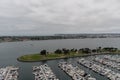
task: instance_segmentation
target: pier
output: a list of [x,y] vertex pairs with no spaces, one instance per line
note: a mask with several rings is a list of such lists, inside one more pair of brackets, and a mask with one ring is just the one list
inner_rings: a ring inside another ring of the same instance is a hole
[[20,68],[12,66],[7,66],[9,67],[1,68],[0,69],[0,80],[18,80],[18,71],[16,71]]
[[108,79],[113,80],[120,80],[120,73],[118,73],[110,69],[105,67],[104,65],[95,63],[93,60],[90,61],[85,58],[80,58],[78,61],[78,63],[88,68],[89,68],[99,74],[107,77]]
[[99,63],[104,65],[109,66],[120,71],[120,63],[116,62],[117,58],[116,59],[115,61],[114,61],[109,58],[108,59],[106,55],[102,57],[98,56],[100,57],[96,56],[96,57],[92,59],[95,61]]
[[43,64],[45,65],[35,66],[33,66],[33,73],[35,76],[35,80],[60,80],[58,79],[57,78],[51,69],[47,64]]
[[73,65],[66,62],[60,62],[59,65],[60,68],[66,73],[74,80],[97,80],[89,75],[91,74],[87,74],[84,70],[81,69],[77,66],[73,66]]

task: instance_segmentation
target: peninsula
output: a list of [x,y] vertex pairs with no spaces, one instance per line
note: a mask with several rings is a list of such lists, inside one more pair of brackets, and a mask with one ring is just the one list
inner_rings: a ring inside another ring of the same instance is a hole
[[96,49],[83,48],[78,50],[73,48],[74,49],[65,49],[67,48],[59,49],[56,50],[52,53],[45,51],[47,50],[43,50],[39,53],[33,54],[24,55],[17,58],[18,61],[25,62],[34,62],[46,60],[60,59],[65,58],[76,57],[85,56],[97,54],[112,53],[119,53],[120,51],[116,48],[112,47],[108,47],[102,48],[100,47]]

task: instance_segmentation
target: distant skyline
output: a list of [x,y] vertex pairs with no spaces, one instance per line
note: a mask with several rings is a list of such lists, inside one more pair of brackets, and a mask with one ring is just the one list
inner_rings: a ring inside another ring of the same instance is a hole
[[0,36],[9,35],[11,36],[12,35],[20,36],[25,35],[45,35],[64,34],[70,34],[89,33],[120,33],[120,0],[0,0]]

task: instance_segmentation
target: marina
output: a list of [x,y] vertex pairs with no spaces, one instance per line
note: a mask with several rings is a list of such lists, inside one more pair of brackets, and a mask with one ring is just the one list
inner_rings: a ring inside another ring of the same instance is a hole
[[91,74],[87,74],[84,70],[81,69],[77,66],[73,66],[73,65],[66,62],[60,62],[59,65],[60,68],[66,73],[70,76],[71,76],[73,80],[97,80],[89,75]]
[[18,74],[19,76],[18,72],[18,69],[20,68],[12,66],[8,66],[4,68],[0,68],[0,80],[18,80]]
[[0,80],[120,80],[120,0],[0,0]]
[[111,61],[113,61],[117,63],[120,63],[120,59],[119,55],[106,55],[102,56],[101,54],[101,57],[105,58]]
[[35,79],[33,80],[60,80],[58,79],[57,79],[55,75],[52,71],[50,67],[46,64],[38,66],[33,66],[33,74],[35,75]]
[[105,65],[109,66],[115,69],[120,70],[120,63],[118,62],[119,63],[115,62],[114,61],[115,61],[119,61],[116,59],[118,58],[114,59],[115,60],[113,61],[113,60],[109,59],[111,58],[106,58],[109,56],[104,55],[103,57],[99,56],[100,57],[95,56],[93,59],[93,60],[102,64]]
[[[103,76],[98,73],[98,72],[93,71],[93,70],[86,67],[82,65],[77,63],[77,60],[83,57],[62,59],[52,60],[36,62],[29,62],[31,63],[21,62],[17,61],[16,58],[22,55],[27,54],[39,53],[40,51],[40,49],[45,49],[52,52],[53,51],[57,49],[66,48],[71,49],[73,48],[78,49],[87,47],[91,49],[93,49],[99,46],[104,47],[111,46],[118,47],[116,48],[120,49],[120,38],[100,38],[102,39],[95,38],[97,39],[75,39],[57,40],[53,40],[37,41],[33,41],[15,42],[9,42],[1,43],[0,46],[0,68],[5,67],[9,65],[12,65],[20,67],[19,71],[19,75],[18,80],[33,80],[35,79],[35,75],[33,75],[33,71],[32,67],[35,66],[39,66],[45,64],[47,64],[52,70],[56,76],[59,80],[72,80],[72,78],[62,70],[58,67],[58,63],[62,61],[69,62],[73,64],[71,65],[77,66],[83,70],[88,74],[91,74],[92,77],[96,78],[96,80],[110,80],[105,76]],[[120,58],[120,55],[107,55],[106,57],[110,56],[110,60],[111,58],[113,62],[116,62],[115,59],[117,59],[117,64],[118,63]],[[120,73],[120,71],[115,68],[111,68],[115,73]],[[88,56],[89,59],[86,60],[88,60],[92,59],[91,56]],[[96,55],[99,56],[103,57],[103,55]],[[29,45],[32,44],[33,44],[33,46]],[[110,67],[108,67],[109,68],[110,70]],[[84,58],[86,58],[85,56]]]
[[91,69],[97,73],[101,75],[105,76],[110,80],[120,80],[120,73],[118,73],[110,69],[105,67],[105,66],[98,64],[91,60],[92,61],[90,61],[85,58],[80,58],[78,61],[78,63],[90,69]]

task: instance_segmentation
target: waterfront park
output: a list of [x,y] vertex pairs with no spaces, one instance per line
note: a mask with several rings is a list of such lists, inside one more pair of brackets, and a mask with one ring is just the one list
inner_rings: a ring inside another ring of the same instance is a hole
[[116,49],[118,48],[110,47],[105,47],[103,48],[99,47],[95,49],[84,48],[78,49],[71,48],[73,49],[68,49],[64,48],[60,49],[56,49],[54,52],[49,52],[46,50],[41,50],[40,52],[33,54],[31,54],[23,55],[17,58],[18,61],[25,62],[33,62],[47,60],[60,59],[65,58],[78,57],[85,56],[96,55],[100,54],[98,55],[103,54],[119,54],[120,52],[120,50]]

